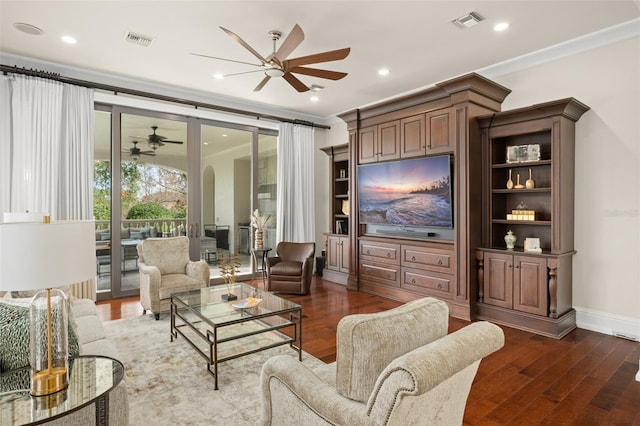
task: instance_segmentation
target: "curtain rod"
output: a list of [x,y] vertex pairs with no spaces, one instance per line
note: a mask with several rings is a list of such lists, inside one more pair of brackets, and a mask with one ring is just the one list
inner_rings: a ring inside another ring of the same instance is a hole
[[320,124],[303,120],[293,119],[248,111],[217,105],[175,97],[161,95],[153,93],[104,84],[62,76],[58,73],[50,72],[39,70],[22,68],[0,64],[0,71],[7,73],[16,73],[59,81],[63,83],[111,92],[116,94],[121,93],[191,106],[196,109],[203,108],[235,114],[254,117],[258,119],[265,119],[290,123],[324,129],[330,129],[330,126]]

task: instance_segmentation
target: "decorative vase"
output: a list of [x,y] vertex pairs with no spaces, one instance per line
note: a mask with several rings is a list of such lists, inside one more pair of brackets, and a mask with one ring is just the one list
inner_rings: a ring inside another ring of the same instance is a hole
[[514,185],[512,178],[512,171],[510,168],[508,172],[509,173],[509,177],[507,182],[506,184],[506,188],[508,189],[512,189]]
[[530,167],[529,169],[529,178],[525,183],[525,187],[528,189],[532,189],[535,187],[535,183],[533,179],[532,178],[532,171]]
[[509,251],[514,249],[517,238],[510,229],[504,237],[505,243],[506,243],[506,247]]
[[517,177],[516,185],[513,187],[516,189],[523,189],[526,187],[520,183],[520,175],[518,172]]
[[342,213],[348,216],[349,214],[349,200],[343,200],[342,203]]
[[255,234],[254,249],[262,249],[264,248],[263,239],[263,232],[265,232],[261,229],[256,229]]

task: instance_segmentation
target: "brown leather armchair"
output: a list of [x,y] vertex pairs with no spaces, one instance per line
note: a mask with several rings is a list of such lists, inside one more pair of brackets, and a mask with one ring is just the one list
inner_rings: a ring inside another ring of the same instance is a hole
[[315,243],[311,242],[307,243],[279,242],[276,248],[276,257],[269,257],[266,259],[267,279],[267,287],[268,291],[301,294],[307,294],[310,290],[313,266],[313,260],[315,252]]

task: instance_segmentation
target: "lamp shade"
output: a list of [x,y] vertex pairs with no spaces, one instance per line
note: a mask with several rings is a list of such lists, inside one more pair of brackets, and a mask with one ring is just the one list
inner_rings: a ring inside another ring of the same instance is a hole
[[8,223],[0,224],[0,291],[34,290],[58,287],[83,281],[95,277],[95,227],[93,221],[60,221],[47,224],[34,222],[22,223]]

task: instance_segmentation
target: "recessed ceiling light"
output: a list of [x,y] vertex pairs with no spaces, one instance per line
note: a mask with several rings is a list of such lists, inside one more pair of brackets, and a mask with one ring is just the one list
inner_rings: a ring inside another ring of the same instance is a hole
[[319,101],[319,97],[317,96],[311,96],[310,99],[312,102],[317,102]]
[[209,145],[209,142],[203,142],[203,145]]
[[313,84],[309,87],[311,91],[318,92],[324,89],[324,86],[316,85],[317,84]]
[[77,41],[74,37],[66,35],[64,36],[62,36],[61,39],[62,41],[68,44],[76,44],[77,42]]
[[35,26],[25,23],[19,23],[19,22],[13,24],[14,28],[24,33],[32,35],[41,35],[45,32],[39,28]]
[[214,75],[213,73],[213,78],[219,80],[224,79],[224,75],[220,73],[215,73]]
[[383,68],[379,70],[378,73],[380,76],[387,76],[390,72],[390,70],[386,68]]
[[222,134],[223,137],[227,137],[229,135],[225,134]]
[[494,31],[501,32],[499,31],[503,31],[509,28],[510,24],[506,22],[502,22],[497,24],[493,27]]

